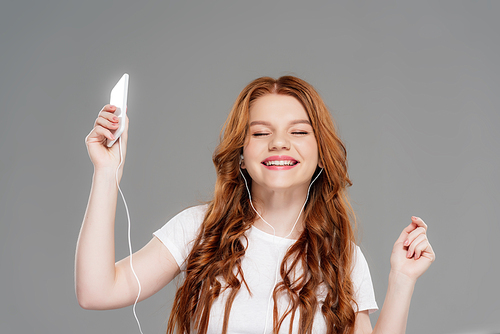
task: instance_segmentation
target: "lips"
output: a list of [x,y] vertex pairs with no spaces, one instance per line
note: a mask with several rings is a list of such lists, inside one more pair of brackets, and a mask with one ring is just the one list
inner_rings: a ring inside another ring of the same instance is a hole
[[272,169],[288,169],[292,168],[300,162],[289,156],[272,156],[267,158],[261,162],[265,167]]

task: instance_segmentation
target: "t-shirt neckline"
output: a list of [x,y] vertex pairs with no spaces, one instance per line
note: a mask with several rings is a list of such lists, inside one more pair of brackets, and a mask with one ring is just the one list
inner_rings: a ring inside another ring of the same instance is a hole
[[273,242],[275,241],[283,244],[287,244],[291,245],[297,241],[296,239],[290,239],[273,235],[261,230],[253,225],[251,227],[251,231],[252,231],[258,236],[263,239],[267,241]]

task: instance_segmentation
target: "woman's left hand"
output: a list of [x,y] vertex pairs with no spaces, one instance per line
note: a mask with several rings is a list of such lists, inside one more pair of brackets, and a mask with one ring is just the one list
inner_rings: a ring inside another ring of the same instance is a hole
[[435,259],[435,254],[427,238],[427,226],[422,219],[416,217],[412,217],[412,223],[403,230],[400,236],[394,245],[391,257],[391,271],[394,271],[403,274],[416,281],[416,279],[424,273]]

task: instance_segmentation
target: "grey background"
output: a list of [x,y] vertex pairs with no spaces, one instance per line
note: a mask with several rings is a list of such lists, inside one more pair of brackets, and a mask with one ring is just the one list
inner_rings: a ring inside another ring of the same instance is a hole
[[[350,192],[360,228],[360,244],[369,262],[379,307],[383,302],[387,286],[390,251],[395,240],[412,215],[420,215],[429,225],[429,238],[437,254],[437,260],[418,282],[412,301],[407,333],[443,333],[500,332],[500,302],[498,244],[500,233],[498,214],[499,192],[499,55],[500,3],[492,1],[348,2],[313,3],[287,2],[240,2],[90,1],[3,1],[0,7],[0,102],[0,220],[0,333],[138,333],[131,308],[107,311],[85,311],[78,306],[74,293],[73,272],[75,247],[90,188],[93,169],[83,143],[101,106],[107,103],[110,89],[124,72],[130,73],[129,114],[130,119],[129,148],[122,186],[131,212],[133,246],[136,251],[151,238],[150,234],[183,208],[210,199],[215,177],[211,157],[222,125],[239,91],[256,76],[294,74],[314,84],[331,109],[347,149],[353,186]],[[145,334],[164,332],[175,287],[175,282],[137,307]],[[119,203],[116,227],[117,259],[127,255],[125,209]],[[371,317],[374,325],[379,312]]]

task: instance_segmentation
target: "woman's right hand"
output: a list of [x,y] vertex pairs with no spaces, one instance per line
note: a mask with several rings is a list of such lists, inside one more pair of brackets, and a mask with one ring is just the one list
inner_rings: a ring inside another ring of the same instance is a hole
[[[107,139],[114,140],[115,138],[113,133],[118,127],[118,118],[114,114],[116,107],[108,104],[104,106],[100,112],[94,124],[94,127],[85,140],[88,152],[91,160],[94,165],[95,170],[116,170],[120,163],[120,154],[118,141],[110,148],[107,147]],[[125,129],[121,136],[121,142],[123,159],[125,160],[128,134],[128,118],[126,115],[125,120]],[[123,169],[123,165],[122,163],[119,173],[120,179]]]
[[[134,274],[131,268],[129,256],[115,264],[115,252],[114,227],[118,189],[114,179],[117,168],[120,164],[120,145],[116,142],[111,148],[107,148],[107,139],[114,140],[112,132],[117,129],[118,120],[114,114],[117,108],[111,105],[106,105],[100,112],[95,122],[94,127],[85,140],[89,155],[95,168],[90,195],[81,230],[78,239],[75,260],[75,274],[76,294],[81,307],[88,309],[112,309],[133,305],[140,291],[135,276],[136,274],[142,286],[140,300],[147,298],[158,291],[171,281],[180,271],[174,257],[161,241],[155,237],[144,247],[133,255]],[[125,117],[125,129],[120,138],[124,160],[127,145],[128,123],[129,118]],[[123,163],[118,172],[118,182],[122,176]]]

